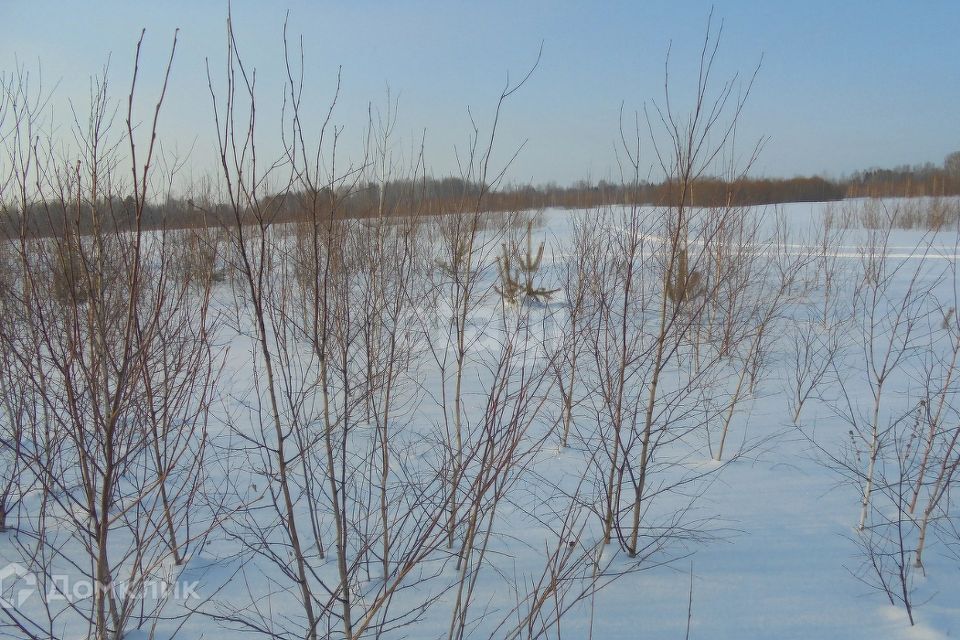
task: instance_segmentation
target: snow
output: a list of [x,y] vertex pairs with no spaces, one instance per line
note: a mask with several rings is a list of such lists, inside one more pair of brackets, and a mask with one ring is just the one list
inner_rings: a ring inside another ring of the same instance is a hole
[[[690,612],[689,638],[818,638],[927,640],[960,635],[960,590],[955,588],[959,562],[934,541],[929,548],[925,577],[915,577],[915,625],[911,626],[902,607],[891,606],[884,595],[855,577],[861,561],[855,540],[860,494],[823,463],[823,455],[809,440],[828,450],[844,446],[848,428],[825,403],[812,399],[804,406],[803,431],[791,425],[784,389],[788,364],[784,343],[775,340],[777,346],[755,392],[738,406],[728,447],[743,454],[728,463],[713,460],[705,448],[685,453],[668,473],[704,474],[686,522],[698,524],[696,535],[682,536],[651,556],[638,570],[616,578],[594,596],[574,605],[549,637],[623,639],[673,639],[685,637]],[[565,497],[589,463],[591,452],[575,445],[562,449],[553,435],[531,453],[529,472],[520,475],[498,512],[469,617],[468,637],[498,637],[497,625],[516,604],[518,585],[525,585],[542,573],[545,550],[561,542],[556,534]],[[277,619],[298,615],[296,604],[276,569],[237,547],[238,524],[227,523],[200,549],[195,549],[179,572],[180,580],[198,580],[198,594],[211,599],[187,620],[159,624],[156,637],[147,628],[127,632],[126,640],[171,637],[222,637],[228,633],[214,616],[232,606],[239,610],[256,608]],[[234,427],[256,430],[257,392],[251,371],[255,351],[251,326],[234,318],[233,326],[223,325],[217,337],[225,363],[221,381],[227,388],[217,409],[221,420],[210,428],[224,442]],[[426,357],[414,367],[413,376],[424,393],[397,418],[403,425],[403,460],[425,473],[438,459],[424,433],[443,422],[438,404],[440,383],[433,359]],[[395,610],[433,593],[438,598],[417,622],[388,637],[446,638],[455,592],[447,587],[458,578],[451,560],[436,554],[420,571],[438,577],[397,597]],[[944,267],[957,262],[957,234],[897,230],[890,236],[888,259],[922,263],[921,278],[940,278]],[[595,212],[546,211],[536,232],[549,240],[543,268],[550,275],[567,258],[573,221]],[[791,228],[790,248],[796,252],[810,246],[825,203],[803,203],[768,209],[767,224],[778,212]],[[491,298],[471,318],[468,343],[477,361],[501,348],[496,301]],[[214,486],[228,480],[267,500],[255,457],[223,465],[209,480]],[[485,392],[482,366],[464,376],[469,423],[481,422]],[[831,254],[857,268],[866,231],[851,228]],[[668,494],[650,516],[669,519],[673,509],[686,508],[689,496]],[[0,536],[0,564],[19,560],[20,546],[13,543],[14,531]],[[596,522],[586,522],[573,544],[583,551],[597,536]],[[324,560],[315,559],[319,575],[335,576],[336,552],[331,546]],[[602,561],[614,568],[628,566],[615,544],[603,550]],[[595,428],[595,416],[580,410],[573,426],[581,435]],[[375,576],[358,586],[357,596],[376,593],[379,583]],[[369,443],[374,428],[358,424],[355,439]],[[545,316],[563,310],[560,303],[531,311]],[[217,297],[225,309],[233,302],[225,284]],[[896,390],[908,387],[910,380],[902,376],[891,383]],[[527,435],[529,441],[541,437],[540,424]],[[914,251],[921,240],[930,242],[930,250]],[[858,387],[858,400],[866,402],[868,389]],[[548,405],[544,413],[555,418],[558,408]],[[183,603],[170,602],[167,609],[174,614]],[[950,299],[952,283],[945,283],[944,300]],[[857,371],[846,372],[855,387]],[[246,512],[237,519],[261,516]],[[544,332],[559,330],[549,323]]]

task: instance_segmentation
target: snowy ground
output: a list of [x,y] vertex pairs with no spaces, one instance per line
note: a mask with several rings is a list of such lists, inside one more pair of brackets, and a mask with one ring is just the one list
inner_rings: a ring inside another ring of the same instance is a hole
[[[766,372],[757,398],[752,400],[741,425],[746,439],[766,439],[763,445],[723,469],[703,501],[703,510],[718,517],[718,540],[695,549],[684,560],[625,578],[599,596],[593,637],[626,638],[683,638],[686,632],[692,570],[693,593],[690,638],[947,638],[960,633],[960,596],[954,586],[960,572],[956,556],[942,555],[924,577],[916,576],[917,625],[910,627],[902,609],[890,606],[883,596],[852,575],[863,562],[853,541],[860,496],[856,488],[844,483],[820,462],[822,456],[792,426],[781,390],[784,372],[775,368]],[[887,254],[892,262],[931,263],[930,277],[958,259],[956,230],[932,234],[926,231],[895,230],[890,238]],[[811,245],[824,208],[838,205],[799,203],[768,208],[765,218],[771,225],[778,211],[787,222],[799,251]],[[826,408],[811,401],[804,409],[803,423],[816,426],[817,439],[825,446],[840,445],[848,430]],[[842,244],[834,253],[855,270],[868,231],[855,228],[844,230]],[[570,219],[557,211],[547,218],[546,228],[563,238]],[[945,282],[939,288],[948,302],[953,298],[953,283]],[[584,637],[579,630],[569,637]],[[886,202],[892,210],[898,201]]]
[[[712,473],[698,486],[704,493],[695,503],[694,519],[702,524],[702,540],[677,541],[649,559],[648,568],[622,576],[591,598],[576,605],[546,637],[683,639],[689,627],[689,638],[763,638],[928,639],[960,635],[960,561],[935,540],[929,544],[925,577],[915,575],[916,626],[910,627],[902,608],[891,607],[884,596],[855,577],[862,560],[854,540],[860,497],[859,490],[826,466],[810,441],[791,421],[784,394],[787,379],[786,343],[779,339],[754,395],[743,400],[733,425],[732,446],[744,455]],[[487,562],[479,579],[468,637],[499,637],[496,625],[507,613],[515,595],[508,585],[524,582],[542,569],[544,546],[557,542],[549,527],[535,518],[548,519],[559,489],[578,478],[589,463],[590,453],[577,446],[562,450],[550,439],[533,456],[531,472],[522,476],[497,516]],[[193,555],[180,578],[198,579],[207,614],[220,602],[240,608],[269,600],[277,615],[295,615],[296,608],[282,596],[250,585],[260,571],[249,557],[236,557],[236,543],[225,533],[214,533],[208,546]],[[957,232],[894,231],[888,247],[889,260],[923,263],[921,278],[939,277],[957,260]],[[223,374],[223,409],[234,423],[256,426],[243,407],[253,390],[249,373],[253,342],[228,331],[219,338],[229,349]],[[440,577],[428,584],[440,597],[419,622],[401,631],[409,638],[447,637],[453,594],[443,590],[457,577],[449,561],[439,557],[432,566]],[[548,211],[536,231],[548,241],[545,270],[549,274],[567,257],[573,221],[594,212]],[[435,400],[441,382],[427,357],[414,370],[424,392],[403,419],[410,431],[441,422],[442,410]],[[834,416],[828,403],[809,401],[800,422],[825,450],[844,446],[848,426]],[[797,204],[769,210],[769,222],[778,211],[794,232],[788,241],[799,252],[813,243],[815,225],[826,204]],[[496,325],[497,305],[493,296],[471,321],[478,333],[474,351],[494,351],[498,342],[484,332]],[[224,637],[218,622],[200,613],[189,618],[176,637]],[[865,230],[847,230],[834,254],[856,271]],[[484,396],[481,376],[468,376],[465,392],[470,412],[481,412]],[[239,458],[230,469],[235,486],[256,484],[255,474]],[[708,453],[704,450],[686,455],[683,464],[712,469]],[[9,532],[0,539],[0,559],[18,560]],[[423,441],[409,434],[409,452],[429,458]],[[938,288],[945,301],[952,300],[954,283],[946,279]],[[685,505],[680,497],[668,496],[656,507],[668,513],[672,504]],[[579,412],[575,430],[589,431],[590,421]],[[910,381],[905,378],[894,381],[895,392],[899,393]],[[852,388],[859,372],[853,367],[846,371]],[[332,571],[335,560],[330,556],[320,571]],[[917,244],[929,241],[929,249],[916,253]],[[173,629],[161,627],[157,637],[167,637]],[[588,525],[584,535],[596,535],[596,526]],[[221,291],[223,305],[230,305],[230,296]],[[549,405],[544,412],[554,416],[558,408]],[[225,438],[229,430],[223,423],[217,427]]]

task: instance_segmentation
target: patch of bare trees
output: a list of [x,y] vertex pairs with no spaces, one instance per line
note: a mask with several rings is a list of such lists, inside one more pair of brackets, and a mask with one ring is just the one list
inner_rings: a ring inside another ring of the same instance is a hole
[[[118,109],[110,100],[105,78],[93,83],[88,113],[73,122],[79,161],[64,164],[51,141],[37,134],[44,115],[31,100],[26,75],[15,76],[6,88],[8,99],[22,109],[5,139],[18,211],[42,201],[45,215],[57,222],[63,233],[47,238],[35,238],[22,220],[18,236],[5,238],[6,262],[0,347],[6,368],[3,387],[3,424],[10,436],[3,447],[13,455],[5,502],[8,525],[16,530],[13,559],[32,574],[38,589],[48,596],[29,614],[5,608],[9,625],[26,637],[63,637],[83,628],[90,638],[119,638],[135,627],[151,632],[162,621],[176,629],[186,616],[168,609],[169,588],[190,556],[202,545],[222,514],[201,499],[209,439],[208,422],[220,360],[212,346],[217,324],[209,286],[194,288],[175,275],[169,237],[164,231],[146,232],[138,223],[155,182],[156,134],[177,38],[143,132],[137,128],[140,37],[122,127],[115,126]],[[119,218],[132,223],[132,232],[117,232]],[[75,581],[73,590],[59,576],[69,571]],[[88,228],[80,229],[81,211],[87,216]],[[155,597],[142,597],[153,588]]]
[[[933,547],[957,544],[951,497],[960,464],[955,393],[960,342],[955,255],[930,263],[931,242],[897,258],[888,245],[898,217],[870,202],[864,214],[841,211],[825,219],[813,244],[793,236],[779,211],[744,206],[743,187],[760,145],[737,164],[736,131],[756,75],[715,81],[720,32],[708,22],[690,109],[677,105],[667,64],[663,97],[620,126],[621,206],[604,207],[574,221],[570,240],[551,246],[529,211],[489,212],[511,161],[494,163],[500,118],[537,68],[503,85],[486,128],[473,119],[458,178],[444,185],[445,215],[425,210],[425,191],[438,188],[425,169],[423,142],[406,158],[396,142],[399,102],[388,93],[381,108],[370,108],[361,158],[343,159],[344,129],[336,125],[339,75],[319,125],[307,121],[305,48],[284,33],[281,153],[267,159],[259,147],[263,98],[228,21],[225,68],[207,67],[219,162],[218,176],[181,201],[171,187],[185,160],[161,152],[158,139],[176,37],[157,93],[144,111],[137,65],[125,101],[113,103],[105,79],[93,82],[88,114],[74,116],[75,158],[62,156],[45,121],[46,95],[23,70],[2,79],[0,199],[7,236],[0,240],[0,527],[4,559],[20,563],[49,598],[2,610],[7,631],[20,636],[119,639],[133,629],[169,638],[191,619],[270,638],[393,638],[427,622],[439,638],[561,636],[564,618],[575,612],[587,616],[602,588],[710,535],[699,501],[712,476],[772,433],[751,434],[748,414],[777,358],[785,355],[787,412],[831,466],[849,480],[861,497],[854,535],[864,554],[857,575],[912,612],[912,582]],[[832,410],[849,432],[841,446],[815,432],[805,417],[813,404]],[[655,205],[639,206],[648,194],[640,138],[649,138],[654,166],[664,175]],[[212,575],[201,598],[179,603],[169,589],[182,575]],[[842,245],[855,220],[870,228],[855,268],[845,268]],[[177,202],[177,229],[168,229],[154,215],[157,201]],[[63,592],[65,572],[94,585],[86,598]],[[154,600],[138,597],[156,584],[166,585]],[[51,232],[39,235],[27,212]]]

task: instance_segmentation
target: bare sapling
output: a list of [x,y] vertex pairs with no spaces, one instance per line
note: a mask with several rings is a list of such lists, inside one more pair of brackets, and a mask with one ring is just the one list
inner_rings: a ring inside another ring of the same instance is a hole
[[[322,611],[329,605],[317,602],[312,590],[308,540],[297,512],[296,465],[307,465],[307,451],[298,450],[304,425],[298,421],[288,426],[296,406],[286,402],[298,381],[287,376],[284,364],[291,360],[285,345],[290,329],[284,324],[275,322],[275,311],[286,306],[283,301],[291,294],[290,284],[271,282],[276,254],[272,231],[276,202],[265,190],[273,167],[259,169],[254,141],[256,101],[252,73],[245,66],[238,52],[231,19],[227,18],[226,85],[220,98],[208,65],[208,85],[213,106],[224,195],[232,219],[228,228],[243,296],[238,302],[243,308],[238,317],[248,317],[252,326],[256,374],[257,412],[263,411],[260,434],[248,435],[261,464],[253,466],[263,477],[289,555],[283,559],[284,572],[297,596],[302,618],[298,625],[301,637],[314,639],[319,636]],[[252,518],[240,527],[237,537],[239,541],[264,539],[262,524]],[[237,614],[229,614],[247,628],[279,631],[274,624],[264,620],[242,618]],[[326,332],[314,337],[313,348],[324,345],[327,336]],[[320,197],[316,189],[307,193],[315,199]],[[342,597],[349,611],[348,590]],[[343,526],[342,518],[336,517],[338,528]],[[240,110],[245,108],[249,113],[248,120]],[[330,424],[324,424],[324,431],[330,432]],[[348,614],[344,626],[351,626]]]
[[[894,259],[887,256],[892,217],[886,227],[870,230],[867,244],[861,250],[862,279],[853,293],[854,318],[859,325],[858,334],[863,336],[859,348],[862,354],[857,363],[865,371],[871,399],[870,408],[866,415],[861,414],[850,399],[847,380],[840,378],[840,384],[845,400],[841,413],[850,426],[854,445],[865,457],[864,467],[856,474],[861,482],[861,507],[856,529],[862,531],[867,524],[871,498],[883,452],[898,423],[897,413],[894,409],[891,416],[887,407],[889,388],[894,373],[910,366],[924,336],[923,320],[927,313],[926,300],[934,283],[924,279],[923,261],[914,261],[914,267],[909,259]],[[896,277],[908,281],[903,294],[892,290]],[[914,249],[915,253],[925,252],[929,238]]]
[[809,260],[804,254],[791,255],[789,251],[789,239],[784,228],[784,221],[779,219],[775,237],[761,244],[755,243],[750,250],[758,253],[749,262],[749,268],[743,270],[753,284],[743,288],[739,312],[743,315],[744,333],[724,332],[724,344],[729,344],[728,338],[735,337],[733,350],[721,345],[722,351],[735,356],[739,373],[725,412],[718,446],[714,458],[719,461],[723,459],[724,448],[736,408],[746,392],[753,392],[756,376],[763,362],[762,358],[768,348],[767,343],[774,338],[776,329],[783,320],[788,305],[795,301],[795,287],[798,274],[802,273]]
[[643,340],[642,319],[649,313],[650,301],[643,287],[639,266],[649,261],[641,225],[643,221],[638,208],[633,208],[619,216],[612,214],[599,226],[597,246],[602,248],[595,256],[592,275],[595,303],[584,322],[591,328],[584,331],[590,336],[587,348],[592,366],[593,381],[584,380],[584,385],[595,385],[596,391],[586,398],[596,419],[598,442],[586,445],[599,447],[602,453],[597,456],[602,489],[601,514],[604,544],[610,544],[618,515],[625,457],[631,440],[632,426],[637,418],[638,404],[629,389],[643,382],[643,363],[649,361],[652,347]]
[[[668,185],[669,200],[665,203],[660,232],[664,238],[664,277],[657,315],[654,343],[639,438],[640,450],[638,460],[630,463],[633,492],[632,516],[625,548],[632,557],[637,553],[644,499],[653,452],[664,432],[665,425],[655,425],[655,417],[659,415],[661,376],[679,355],[678,336],[688,335],[702,312],[704,303],[693,299],[702,279],[692,275],[697,269],[696,263],[690,264],[689,249],[693,218],[692,193],[695,184],[733,144],[735,129],[759,69],[758,64],[742,92],[733,97],[734,80],[728,81],[711,97],[712,75],[723,27],[714,35],[709,19],[699,60],[698,83],[693,106],[688,117],[679,117],[671,100],[668,54],[665,76],[664,105],[654,103],[655,118],[648,110],[646,120],[658,162]],[[632,145],[623,145],[635,182],[640,176],[639,147],[631,154]],[[655,120],[661,127],[667,143],[658,142],[654,130]],[[695,389],[702,373],[698,375],[683,388]],[[706,234],[700,241],[707,246],[713,238]],[[705,229],[715,229],[717,225],[706,224]],[[750,157],[756,157],[759,143]]]
[[[399,185],[416,184],[423,171],[422,148],[409,169],[410,177],[397,181],[397,162],[393,156],[391,136],[396,123],[397,101],[391,102],[388,91],[386,111],[370,117],[368,143],[371,147],[368,169],[378,193],[375,212],[361,230],[359,251],[367,257],[360,264],[366,321],[362,323],[366,352],[369,411],[375,427],[378,481],[382,576],[385,581],[391,576],[392,526],[398,516],[395,512],[402,505],[397,474],[392,471],[392,454],[401,431],[400,426],[417,402],[414,384],[417,358],[420,354],[419,341],[420,322],[416,309],[430,295],[428,274],[431,253],[426,245],[425,224],[418,214],[417,187],[405,188]],[[396,215],[399,207],[404,207],[406,215]]]
[[13,260],[7,259],[4,246],[4,279],[9,281],[0,283],[0,366],[0,457],[3,461],[0,476],[0,533],[18,529],[17,512],[24,498],[34,485],[33,474],[28,466],[32,455],[30,449],[39,417],[26,375],[26,367],[16,359],[25,336],[20,335],[24,330],[11,303],[15,294],[8,288],[19,270]]
[[929,528],[939,514],[949,514],[951,489],[955,486],[960,462],[960,422],[950,400],[955,392],[958,360],[960,356],[960,323],[956,316],[958,298],[957,245],[954,245],[954,257],[950,262],[948,280],[952,285],[952,304],[945,310],[940,312],[942,319],[937,332],[940,339],[935,342],[931,351],[938,354],[928,366],[926,398],[924,404],[924,428],[914,448],[919,458],[906,513],[915,518],[923,495],[925,503],[919,513],[919,527],[913,564],[918,568],[923,568],[923,554],[927,542]]
[[801,413],[809,400],[821,398],[820,391],[833,379],[831,375],[836,369],[834,362],[840,348],[839,340],[834,333],[825,335],[814,321],[808,321],[795,327],[795,333],[790,344],[790,375],[787,401],[792,424],[801,425]]
[[861,565],[853,574],[863,583],[880,592],[886,597],[891,606],[902,606],[912,627],[915,623],[914,611],[915,605],[913,594],[914,578],[911,561],[914,521],[906,512],[909,499],[909,469],[912,465],[912,455],[905,447],[908,443],[907,439],[896,438],[891,440],[890,471],[882,490],[889,501],[889,506],[876,511],[878,519],[865,528],[857,532],[857,542],[861,551]]
[[464,534],[456,559],[457,580],[448,636],[450,640],[463,640],[471,623],[469,614],[491,539],[497,530],[498,510],[520,478],[525,475],[536,454],[553,430],[534,431],[553,385],[552,356],[544,357],[540,343],[533,333],[534,325],[530,323],[531,308],[526,308],[515,314],[504,309],[504,324],[500,336],[500,347],[490,363],[479,427],[471,431],[470,449],[473,453],[462,477],[466,490]]
[[579,220],[574,222],[571,252],[561,266],[561,286],[566,299],[566,316],[561,331],[561,345],[556,369],[558,388],[562,397],[562,424],[561,447],[568,447],[574,409],[574,394],[579,382],[577,375],[578,361],[586,346],[587,338],[583,335],[584,317],[589,313],[587,306],[592,304],[590,293],[592,286],[592,268],[596,263],[599,250],[595,241],[597,237],[592,231],[591,225],[585,221]]
[[842,253],[845,228],[838,218],[846,208],[838,210],[833,204],[827,204],[820,220],[815,220],[811,249],[801,253],[807,253],[811,262],[802,274],[804,281],[803,289],[809,297],[809,302],[797,306],[795,312],[800,316],[795,324],[789,345],[789,377],[786,385],[787,401],[792,424],[800,425],[802,411],[810,399],[826,402],[822,394],[834,379],[833,375],[838,369],[835,362],[841,351],[843,330],[848,317],[848,311],[842,303],[840,285],[849,273]]
[[[451,457],[449,490],[451,496],[450,525],[448,529],[450,549],[455,543],[454,523],[459,519],[459,482],[464,462],[462,452],[464,439],[463,404],[463,382],[469,354],[474,338],[469,330],[470,318],[489,290],[489,285],[483,279],[483,270],[489,264],[499,233],[484,233],[484,223],[489,216],[485,210],[487,194],[501,183],[513,159],[498,170],[491,165],[501,115],[508,100],[527,83],[539,64],[542,48],[535,62],[519,81],[513,82],[508,77],[497,101],[489,131],[484,144],[478,126],[470,113],[472,129],[466,158],[460,160],[462,191],[456,211],[447,212],[439,221],[440,255],[437,260],[439,281],[436,286],[443,291],[442,299],[450,318],[446,333],[440,342],[431,339],[431,348],[443,378],[442,399],[447,445]],[[452,351],[452,391],[447,389],[450,372]]]

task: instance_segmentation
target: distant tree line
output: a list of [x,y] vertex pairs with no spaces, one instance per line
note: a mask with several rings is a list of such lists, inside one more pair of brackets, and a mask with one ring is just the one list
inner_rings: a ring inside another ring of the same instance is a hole
[[846,182],[846,197],[903,197],[960,195],[960,150],[948,155],[941,167],[932,163],[910,166],[904,165],[889,169],[875,168],[853,174]]
[[[553,208],[581,209],[618,205],[658,205],[678,201],[672,183],[621,184],[605,180],[593,181],[580,180],[570,185],[507,185],[492,189],[484,184],[455,177],[394,180],[382,184],[370,182],[339,189],[324,188],[314,193],[284,193],[269,200],[266,207],[275,222],[303,220],[303,212],[318,203],[334,217],[357,218],[447,214],[478,210],[491,212]],[[817,176],[785,178],[742,178],[733,182],[709,176],[691,182],[687,205],[705,207],[831,201],[861,197],[904,197],[960,195],[960,151],[948,155],[941,167],[930,163],[886,169],[874,168],[833,180]],[[74,227],[88,233],[96,225],[111,228],[128,228],[134,219],[132,197],[107,199],[102,202],[43,201],[29,205],[25,212],[4,204],[4,234],[49,235]],[[141,223],[150,228],[183,228],[215,226],[234,223],[232,209],[221,203],[169,196],[162,202],[145,204]]]

